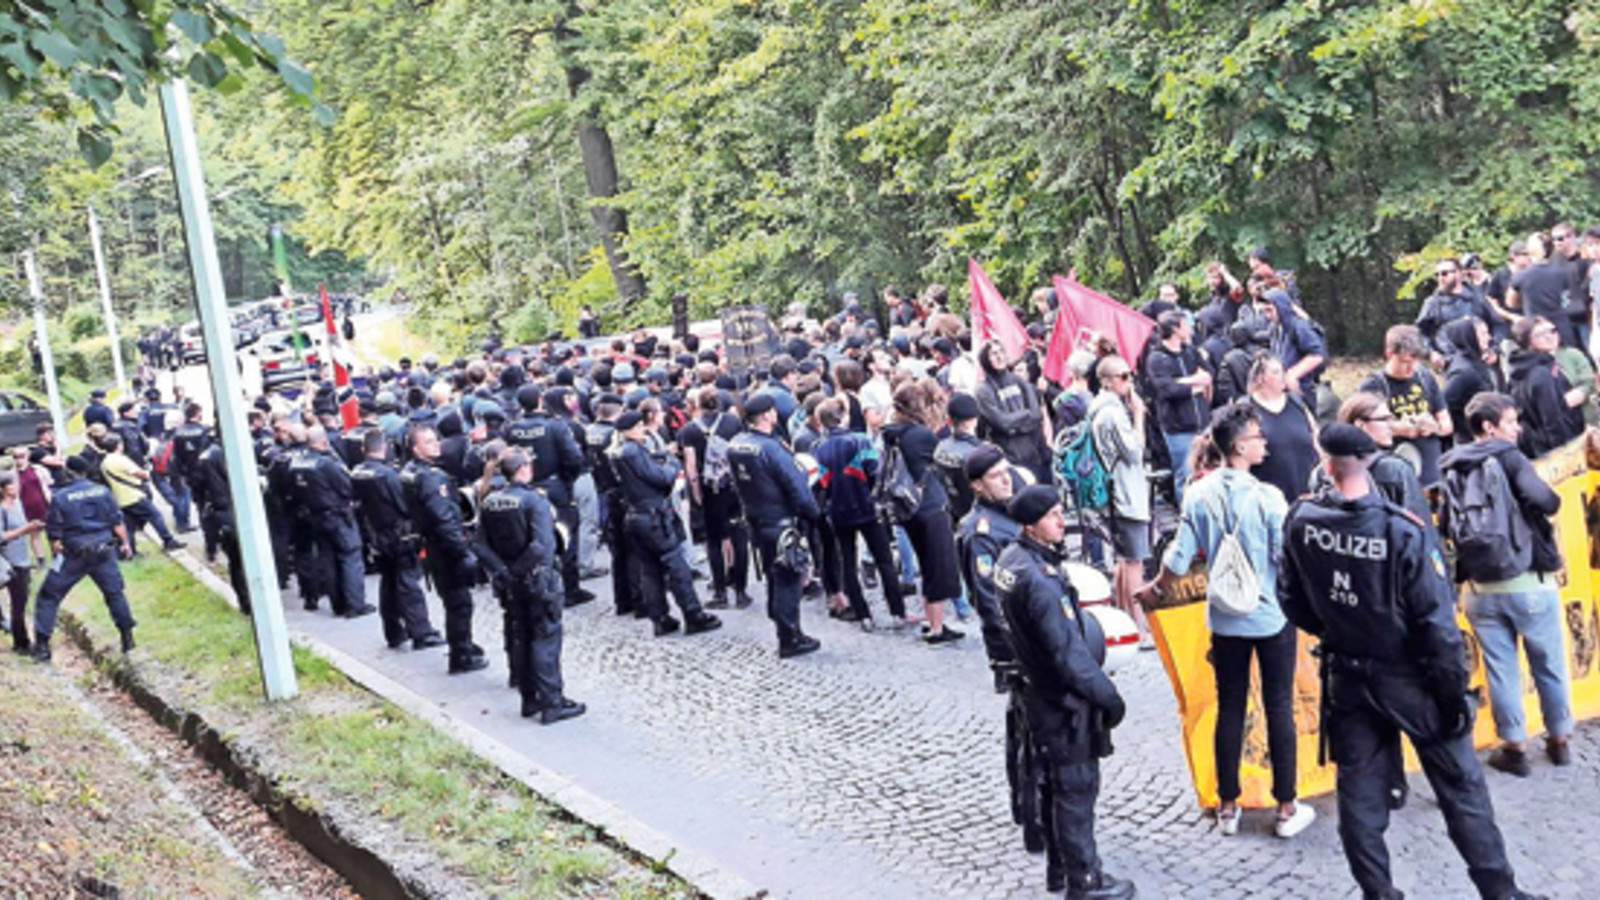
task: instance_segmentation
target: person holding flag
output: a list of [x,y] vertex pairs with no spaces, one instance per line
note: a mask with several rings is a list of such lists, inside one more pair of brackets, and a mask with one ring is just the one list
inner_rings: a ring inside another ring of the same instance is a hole
[[1048,484],[1051,478],[1048,424],[1037,393],[1031,385],[1011,371],[1011,366],[1022,356],[1028,345],[1027,333],[1016,316],[976,261],[969,262],[969,286],[971,290],[974,344],[979,347],[978,362],[982,375],[974,393],[981,417],[979,436],[1001,447],[1013,463],[1029,470],[1035,477],[1035,483]]

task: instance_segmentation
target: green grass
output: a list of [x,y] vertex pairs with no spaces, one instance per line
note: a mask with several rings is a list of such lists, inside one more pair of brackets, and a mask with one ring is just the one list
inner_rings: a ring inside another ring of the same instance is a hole
[[[289,704],[264,704],[249,622],[169,559],[150,557],[123,566],[128,596],[138,622],[139,658],[183,676],[180,702],[201,712],[213,726],[231,734],[249,734],[252,744],[267,740],[284,763],[284,788],[317,806],[332,799],[388,821],[491,892],[511,895],[649,898],[694,896],[685,885],[623,855],[458,743],[396,707],[352,683],[324,659],[300,647],[292,651],[301,694]],[[116,633],[95,590],[86,581],[67,602],[100,645],[113,645]]]

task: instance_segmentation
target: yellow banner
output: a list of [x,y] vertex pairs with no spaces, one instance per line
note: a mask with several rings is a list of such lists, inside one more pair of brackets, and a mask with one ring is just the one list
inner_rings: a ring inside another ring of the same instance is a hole
[[[1561,508],[1554,521],[1556,537],[1566,567],[1559,577],[1573,712],[1579,720],[1600,716],[1600,614],[1594,592],[1600,584],[1600,473],[1587,466],[1581,440],[1537,462],[1536,469],[1561,497]],[[1213,670],[1208,660],[1211,638],[1205,615],[1205,571],[1198,564],[1189,575],[1175,583],[1165,596],[1145,608],[1177,702],[1184,746],[1199,805],[1212,808],[1218,802],[1213,743],[1216,712],[1216,691]],[[1316,641],[1302,633],[1295,678],[1294,714],[1298,733],[1298,791],[1303,798],[1329,792],[1335,787],[1333,767],[1317,765],[1320,688],[1316,663],[1309,651]],[[1253,667],[1240,778],[1242,806],[1261,808],[1273,805],[1264,716],[1260,704],[1259,671]],[[1480,748],[1496,743],[1481,653],[1458,601],[1458,617],[1466,639],[1471,685],[1482,701],[1473,739]],[[1522,676],[1528,733],[1537,736],[1543,729],[1538,699],[1524,659]],[[1408,765],[1415,770],[1416,762],[1408,747]]]

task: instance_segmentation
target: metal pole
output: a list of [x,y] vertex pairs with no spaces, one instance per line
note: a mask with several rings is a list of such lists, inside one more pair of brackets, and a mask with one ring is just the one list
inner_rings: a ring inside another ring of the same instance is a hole
[[116,384],[119,389],[126,390],[127,384],[124,363],[105,260],[99,223],[95,210],[91,203],[88,207],[88,219],[96,269],[107,330],[110,341]]
[[24,265],[33,304],[35,335],[39,347],[41,366],[45,380],[52,423],[55,430],[58,453],[64,454],[68,446],[68,437],[52,351],[48,335],[42,287],[33,249],[24,251]]
[[298,691],[261,493],[236,356],[188,93],[183,80],[172,80],[160,88],[164,126],[183,219],[198,310],[216,410],[217,429],[225,454],[241,553],[251,605],[256,645],[267,700],[289,700]]

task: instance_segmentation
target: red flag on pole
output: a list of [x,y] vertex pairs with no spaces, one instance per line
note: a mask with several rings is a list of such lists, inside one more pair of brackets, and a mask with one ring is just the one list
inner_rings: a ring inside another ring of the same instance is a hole
[[1029,343],[1025,328],[976,260],[969,258],[969,283],[973,344],[975,349],[983,342],[990,339],[999,340],[1006,351],[1009,360],[1013,362],[1020,358]]
[[338,360],[333,353],[333,344],[338,334],[331,307],[331,303],[325,284],[319,284],[320,299],[326,328],[323,340],[324,358],[332,370],[341,423],[345,429],[352,429],[360,423],[359,403],[351,386],[350,373]]
[[[1066,358],[1076,343],[1090,331],[1111,337],[1117,344],[1119,355],[1132,366],[1147,342],[1155,324],[1152,320],[1107,296],[1061,276],[1055,276],[1053,281],[1058,303],[1057,317],[1044,370],[1045,374],[1059,382]],[[1050,360],[1056,356],[1058,343],[1063,346],[1055,373],[1051,375]]]

